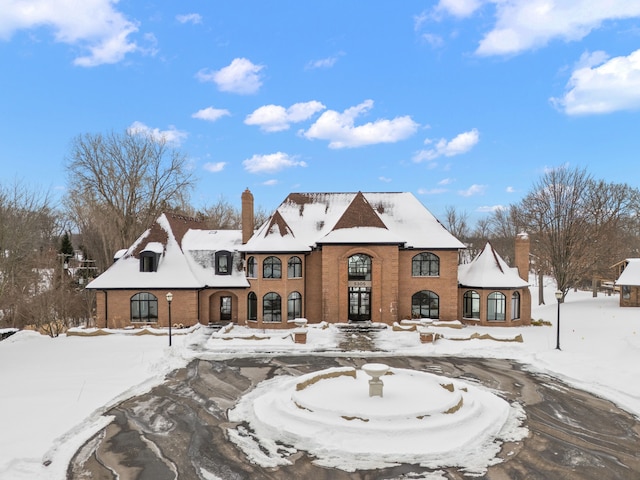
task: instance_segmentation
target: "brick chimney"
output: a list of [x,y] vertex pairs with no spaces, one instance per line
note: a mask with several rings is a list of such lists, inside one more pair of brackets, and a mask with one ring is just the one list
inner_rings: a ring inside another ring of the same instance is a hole
[[242,243],[245,245],[252,236],[254,232],[254,197],[248,188],[242,193],[241,200],[241,207]]
[[528,282],[529,266],[530,240],[528,234],[525,232],[521,232],[516,236],[515,243],[515,265],[521,278]]

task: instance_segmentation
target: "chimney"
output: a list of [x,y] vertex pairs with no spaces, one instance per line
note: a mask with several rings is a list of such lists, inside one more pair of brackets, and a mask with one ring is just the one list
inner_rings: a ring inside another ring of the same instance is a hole
[[530,241],[527,232],[521,232],[516,236],[515,243],[515,265],[521,278],[528,282],[529,266]]
[[254,199],[252,194],[248,188],[242,193],[241,200],[241,207],[242,243],[245,245],[252,236],[254,232]]

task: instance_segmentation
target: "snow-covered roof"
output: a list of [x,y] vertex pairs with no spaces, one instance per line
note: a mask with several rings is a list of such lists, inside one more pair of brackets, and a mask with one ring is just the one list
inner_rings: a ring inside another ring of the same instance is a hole
[[618,285],[633,286],[640,286],[640,258],[628,258],[626,260],[627,264],[623,271],[618,278],[615,283]]
[[[239,257],[232,262],[231,275],[217,275],[214,264],[216,251],[227,251],[233,254],[241,244],[241,230],[227,230],[221,231],[205,230],[194,220],[170,214],[162,214],[154,225],[143,233],[125,253],[101,275],[86,286],[90,289],[119,289],[190,288],[217,287],[245,287],[249,285],[245,277]],[[139,254],[144,251],[152,251],[160,256],[156,272],[141,272]]]
[[468,287],[485,288],[523,288],[528,286],[528,282],[524,280],[519,276],[517,268],[507,266],[507,264],[493,248],[490,243],[487,243],[481,252],[475,257],[473,261],[467,264],[461,264],[458,268],[458,280],[460,285]]
[[278,208],[270,220],[264,223],[241,250],[247,252],[308,251],[322,243],[395,243],[407,247],[437,249],[461,249],[465,246],[445,229],[443,225],[421,204],[413,194],[406,192],[367,192],[351,193],[291,193]]

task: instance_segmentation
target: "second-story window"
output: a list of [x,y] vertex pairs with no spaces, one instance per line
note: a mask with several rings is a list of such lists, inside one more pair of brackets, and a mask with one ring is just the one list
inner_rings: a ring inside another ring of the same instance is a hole
[[288,278],[302,278],[302,263],[301,259],[297,256],[292,256],[288,261]]
[[282,276],[282,268],[281,261],[278,257],[270,256],[265,258],[263,262],[263,278],[268,279],[280,279]]

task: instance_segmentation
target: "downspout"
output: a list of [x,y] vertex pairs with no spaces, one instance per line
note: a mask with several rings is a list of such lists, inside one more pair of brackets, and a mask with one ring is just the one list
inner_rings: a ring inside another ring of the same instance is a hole
[[201,320],[201,310],[200,297],[200,293],[204,290],[208,288],[208,285],[205,285],[205,286],[198,289],[197,292],[197,315],[198,323],[202,323]]
[[103,290],[103,291],[105,298],[105,328],[108,328],[108,292],[107,290]]

